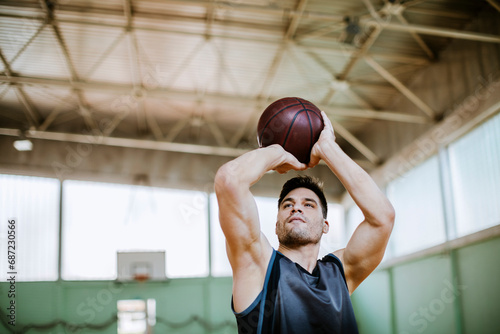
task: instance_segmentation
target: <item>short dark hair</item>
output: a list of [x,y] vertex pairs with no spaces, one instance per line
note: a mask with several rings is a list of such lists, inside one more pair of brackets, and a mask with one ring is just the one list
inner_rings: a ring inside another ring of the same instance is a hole
[[299,175],[287,181],[283,186],[279,197],[278,204],[278,209],[285,198],[292,190],[299,188],[306,188],[314,192],[319,198],[322,210],[323,218],[326,219],[327,217],[327,203],[326,198],[323,191],[323,183],[317,178],[305,175]]

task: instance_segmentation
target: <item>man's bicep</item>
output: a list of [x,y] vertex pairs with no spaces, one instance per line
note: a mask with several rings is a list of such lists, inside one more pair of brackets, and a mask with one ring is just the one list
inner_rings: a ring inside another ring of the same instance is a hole
[[[234,197],[230,199],[224,199],[219,202],[219,218],[221,226],[226,238],[226,248],[227,254],[233,273],[234,287],[246,287],[240,291],[232,291],[238,295],[234,302],[238,304],[243,300],[247,300],[240,295],[250,293],[254,298],[253,293],[260,289],[267,265],[271,255],[272,249],[268,241],[260,230],[260,226],[257,206],[252,195],[247,197],[243,196]],[[243,290],[249,290],[243,293]]]
[[240,247],[245,247],[260,238],[260,226],[257,205],[250,191],[232,191],[234,192],[220,193],[217,194],[219,209],[219,221],[227,242],[232,249],[236,250]]
[[379,264],[383,258],[391,232],[392,227],[384,225],[375,226],[364,220],[356,229],[343,252],[342,259],[351,293]]

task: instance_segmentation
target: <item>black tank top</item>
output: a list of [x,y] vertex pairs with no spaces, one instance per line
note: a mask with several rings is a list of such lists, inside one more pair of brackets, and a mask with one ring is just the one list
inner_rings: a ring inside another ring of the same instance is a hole
[[315,334],[326,333],[330,334],[345,333],[358,333],[357,326],[341,262],[334,254],[327,254],[323,259],[319,260],[312,274],[274,249],[267,271],[263,289],[251,305],[244,311],[240,313],[235,313],[239,334],[255,333],[260,334],[274,333],[291,334]]

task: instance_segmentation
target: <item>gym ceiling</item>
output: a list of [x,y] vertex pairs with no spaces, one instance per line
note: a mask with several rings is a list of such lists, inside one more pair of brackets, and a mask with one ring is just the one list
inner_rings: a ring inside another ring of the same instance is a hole
[[[206,0],[116,0],[98,1],[66,0],[54,1],[0,1],[0,141],[3,153],[0,163],[3,171],[66,178],[76,178],[206,189],[218,166],[228,160],[256,147],[256,124],[262,110],[274,100],[287,96],[298,96],[312,101],[331,117],[340,146],[366,170],[372,171],[385,163],[397,150],[378,150],[385,143],[366,139],[366,133],[401,126],[427,129],[440,121],[445,110],[437,110],[412,90],[410,83],[420,71],[440,61],[439,54],[456,39],[499,45],[498,29],[489,33],[472,31],[469,24],[483,11],[499,12],[498,1],[432,0],[389,1],[363,0],[230,0],[226,1]],[[16,152],[11,143],[22,138],[30,139],[34,146],[32,152]],[[340,196],[343,192],[340,183],[331,181],[330,196]],[[404,99],[412,104],[411,110],[397,109],[394,102]],[[329,173],[320,165],[315,174],[324,176]],[[423,130],[412,131],[416,138]]]

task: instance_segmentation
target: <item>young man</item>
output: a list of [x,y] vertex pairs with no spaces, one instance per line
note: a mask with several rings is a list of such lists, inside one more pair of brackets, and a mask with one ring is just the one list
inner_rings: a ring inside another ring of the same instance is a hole
[[[226,249],[233,273],[233,294],[232,307],[237,319],[239,333],[357,333],[357,327],[349,296],[381,261],[392,229],[395,215],[393,207],[366,172],[350,159],[336,143],[332,125],[326,114],[322,112],[325,126],[312,150],[310,163],[306,166],[278,145],[253,150],[227,163],[220,168],[215,178],[215,189],[218,200],[220,223],[226,238]],[[295,178],[286,182],[280,195],[276,231],[280,245],[277,251],[272,248],[260,229],[257,207],[250,189],[266,172],[273,170],[283,173],[293,170],[300,171],[316,166],[322,158],[343,184],[366,218],[360,224],[344,249],[337,250],[318,261],[321,235],[329,231],[329,224],[326,218],[326,201],[321,188],[313,179],[305,177]]]

